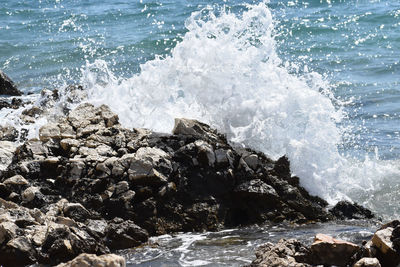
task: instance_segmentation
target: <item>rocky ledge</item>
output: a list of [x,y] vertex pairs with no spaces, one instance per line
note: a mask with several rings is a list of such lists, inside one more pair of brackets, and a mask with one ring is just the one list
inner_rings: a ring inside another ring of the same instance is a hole
[[36,263],[53,265],[68,261],[82,253],[106,254],[114,250],[134,247],[146,242],[149,236],[181,231],[212,231],[224,228],[258,223],[287,221],[297,223],[302,223],[349,218],[371,218],[373,214],[361,207],[345,202],[331,210],[327,210],[327,203],[319,197],[311,196],[299,184],[299,178],[291,176],[289,162],[285,156],[274,162],[263,154],[249,149],[234,147],[228,143],[225,137],[207,125],[194,120],[176,119],[173,134],[162,134],[143,129],[125,129],[118,122],[118,116],[105,106],[96,107],[90,104],[82,104],[66,115],[42,127],[39,132],[39,139],[28,140],[19,147],[9,141],[0,141],[0,266],[18,266]]
[[256,259],[247,267],[276,267],[285,266],[304,267],[320,265],[327,266],[333,266],[374,267],[394,267],[400,265],[400,221],[396,220],[384,225],[376,231],[371,240],[363,242],[361,246],[348,242],[342,240],[338,240],[326,235],[321,234],[317,234],[312,245],[309,248],[294,238],[289,240],[281,239],[277,244],[267,243],[259,247],[256,252]]

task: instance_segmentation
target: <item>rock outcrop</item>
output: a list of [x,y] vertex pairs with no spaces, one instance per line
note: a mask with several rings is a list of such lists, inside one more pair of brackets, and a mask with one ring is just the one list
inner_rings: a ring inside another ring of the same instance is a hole
[[17,88],[14,83],[5,73],[0,70],[0,95],[19,96],[23,94],[17,89]]
[[162,134],[143,129],[125,129],[118,122],[118,117],[105,105],[98,107],[85,103],[70,111],[67,115],[45,125],[39,131],[39,139],[29,140],[17,148],[0,150],[0,158],[7,153],[9,161],[2,161],[0,176],[0,264],[7,266],[30,264],[35,262],[54,265],[70,260],[82,253],[104,254],[116,249],[130,248],[146,242],[149,236],[184,231],[212,231],[224,228],[258,223],[286,221],[300,223],[332,220],[336,217],[326,209],[327,203],[318,197],[311,196],[299,184],[299,178],[291,176],[289,162],[285,156],[274,162],[261,153],[248,149],[232,147],[222,135],[207,125],[194,120],[177,119],[173,134]]

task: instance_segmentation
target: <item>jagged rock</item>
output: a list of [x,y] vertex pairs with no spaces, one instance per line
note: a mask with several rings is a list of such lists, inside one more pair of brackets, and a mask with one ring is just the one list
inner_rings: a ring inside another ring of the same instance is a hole
[[356,203],[351,203],[347,201],[339,201],[330,211],[333,215],[339,219],[369,219],[374,218],[374,214],[369,210],[361,206]]
[[359,246],[355,244],[348,242],[340,240],[335,239],[327,235],[321,234],[317,234],[313,243],[310,248],[312,252],[313,256],[313,264],[318,265],[327,265],[346,266],[351,261],[351,257],[359,250]]
[[378,230],[374,235],[372,238],[372,242],[375,247],[377,248],[377,252],[376,256],[379,260],[383,267],[384,266],[397,266],[400,262],[400,256],[399,252],[396,251],[391,240],[391,238],[394,228],[390,227],[386,227],[386,228]]
[[0,95],[20,96],[23,94],[17,89],[17,88],[14,83],[5,73],[0,70]]
[[381,267],[381,265],[377,258],[367,258],[365,257],[356,262],[353,267]]
[[299,267],[307,267],[312,265],[306,263],[311,261],[310,250],[298,241],[294,239],[284,240],[286,239],[281,239],[277,244],[267,243],[257,248],[256,253],[256,259],[247,267],[280,267],[284,266]]
[[46,124],[39,129],[39,136],[40,140],[44,142],[49,140],[52,139],[60,139],[60,129],[58,125],[56,124]]
[[78,256],[72,260],[66,263],[63,263],[56,266],[59,267],[125,267],[126,265],[125,260],[123,257],[113,254],[108,254],[99,256],[92,254],[87,254],[85,253]]
[[6,170],[6,169],[12,161],[13,155],[16,150],[16,146],[14,143],[7,141],[0,141],[0,176],[2,171]]
[[8,141],[13,142],[17,141],[19,133],[18,132],[13,126],[0,126],[0,141]]
[[71,218],[77,221],[84,221],[90,217],[90,212],[84,207],[79,203],[66,203],[64,206],[63,211],[66,216]]
[[149,236],[146,230],[142,229],[131,221],[114,220],[114,222],[110,223],[105,230],[107,234],[106,235],[107,242],[108,246],[112,249],[122,249],[131,248],[139,245],[144,242],[146,242]]
[[29,182],[21,175],[15,175],[11,177],[3,181],[3,182],[5,185],[16,186],[22,186],[29,185]]
[[0,249],[0,254],[1,264],[4,266],[23,266],[31,264],[35,262],[35,255],[36,253],[29,239],[22,236],[11,240]]
[[0,245],[5,242],[7,242],[11,239],[15,238],[18,228],[18,227],[15,223],[7,221],[0,223]]
[[211,127],[196,120],[187,119],[183,118],[176,118],[174,127],[172,132],[176,135],[186,135],[196,137],[203,140],[213,142],[226,141],[226,138],[215,130],[210,128]]

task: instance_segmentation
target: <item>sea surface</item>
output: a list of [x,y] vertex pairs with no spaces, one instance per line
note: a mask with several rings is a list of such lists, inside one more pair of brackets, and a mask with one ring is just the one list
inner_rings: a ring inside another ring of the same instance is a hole
[[[121,123],[127,127],[144,127],[163,132],[171,132],[174,117],[190,117],[206,122],[226,134],[232,142],[260,150],[275,159],[285,154],[290,158],[292,171],[309,191],[326,199],[332,204],[341,199],[353,200],[371,209],[385,220],[400,216],[400,42],[400,2],[385,0],[344,0],[248,1],[244,0],[204,1],[163,0],[159,1],[95,0],[0,0],[0,68],[12,78],[23,92],[32,94],[24,98],[40,99],[39,92],[44,88],[50,89],[63,88],[70,84],[82,84],[88,95],[86,101],[96,104],[107,104],[119,115]],[[156,241],[166,248],[179,248],[188,240],[202,240],[203,244],[223,233],[193,234],[162,238]],[[166,255],[139,259],[133,252],[131,264],[141,262],[142,266],[189,265],[171,254],[174,263],[163,265]],[[231,264],[224,257],[229,254],[216,256],[218,260],[207,263],[203,253],[191,258],[190,265]],[[231,230],[243,238],[252,236],[261,240],[268,239],[269,227],[263,230]],[[24,127],[12,111],[2,110],[0,114],[0,125],[10,124],[20,128]],[[38,128],[46,122],[45,117],[30,127],[29,136],[35,137]],[[245,254],[243,262],[248,262],[252,257],[252,251]],[[239,246],[228,249],[241,249],[244,241],[237,241]],[[208,248],[209,255],[216,249]],[[326,229],[336,229],[331,224]]]

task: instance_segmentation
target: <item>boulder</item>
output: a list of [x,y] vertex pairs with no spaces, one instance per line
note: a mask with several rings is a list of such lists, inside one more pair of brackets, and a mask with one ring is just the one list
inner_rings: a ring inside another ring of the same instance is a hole
[[19,96],[23,95],[22,94],[17,88],[14,83],[5,73],[0,70],[0,95]]
[[361,259],[354,264],[353,267],[381,267],[381,265],[378,259],[376,258],[371,258],[365,257]]
[[98,256],[94,254],[87,254],[85,253],[78,256],[72,260],[68,262],[57,265],[57,267],[125,267],[126,265],[125,260],[123,257],[113,254],[107,254],[99,256]]
[[397,266],[400,262],[400,252],[396,251],[391,240],[391,238],[394,228],[390,227],[386,227],[386,228],[378,230],[374,235],[372,239],[373,246],[377,248],[377,254],[376,256],[379,260],[383,267],[384,266]]
[[348,201],[339,201],[330,211],[335,217],[342,220],[349,219],[370,219],[374,218],[374,214],[369,210],[361,206],[356,203],[351,203]]
[[280,267],[284,266],[299,267],[307,267],[312,265],[306,263],[311,260],[310,255],[310,250],[298,241],[294,239],[284,240],[286,239],[281,239],[277,244],[267,243],[257,248],[256,253],[256,259],[247,267]]
[[174,127],[172,131],[174,135],[186,135],[195,137],[206,141],[213,142],[217,142],[221,141],[225,143],[226,142],[226,138],[215,130],[210,128],[207,124],[202,123],[196,120],[187,119],[183,118],[176,118]]
[[147,241],[149,236],[147,231],[141,228],[135,224],[130,220],[124,221],[120,219],[114,219],[114,221],[108,225],[106,229],[106,233],[107,245],[112,249],[125,249],[134,247],[139,245],[142,243]]
[[317,234],[315,237],[314,242],[311,246],[310,249],[313,255],[313,264],[318,265],[327,265],[346,266],[351,261],[351,257],[360,249],[358,245],[348,242],[341,240],[334,239],[330,236],[322,234]]

